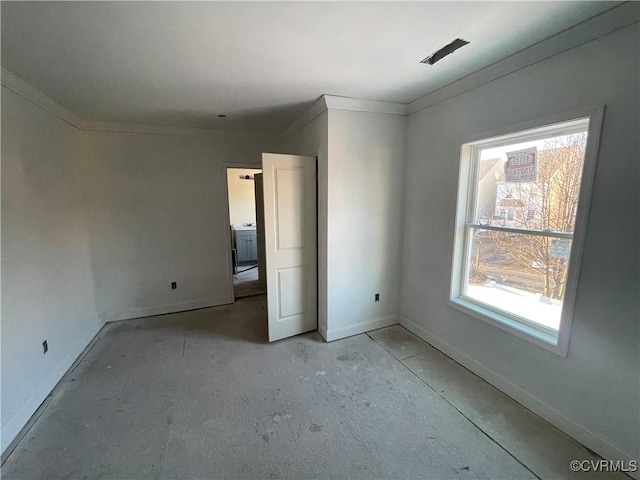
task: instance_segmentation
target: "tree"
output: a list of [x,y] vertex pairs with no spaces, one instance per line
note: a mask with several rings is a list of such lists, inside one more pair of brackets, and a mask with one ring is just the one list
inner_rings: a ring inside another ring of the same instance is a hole
[[[536,182],[504,183],[504,174],[497,182],[496,210],[491,217],[483,219],[486,223],[524,229],[572,233],[574,231],[587,136],[586,132],[546,139],[538,155]],[[553,237],[488,230],[476,233],[474,244],[474,261],[472,279],[490,276],[490,271],[503,270],[509,278],[506,282],[533,292],[542,290],[545,296],[552,299],[561,300],[564,294],[568,263],[565,244],[569,240],[559,240]]]

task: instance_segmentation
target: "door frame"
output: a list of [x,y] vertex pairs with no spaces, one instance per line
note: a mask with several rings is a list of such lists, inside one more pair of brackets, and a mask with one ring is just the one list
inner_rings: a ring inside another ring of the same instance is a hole
[[[223,204],[225,207],[222,226],[225,232],[227,280],[229,303],[236,303],[233,281],[233,277],[231,247],[229,201],[227,170],[229,168],[249,168],[263,170],[261,155],[260,160],[252,162],[241,162],[225,161],[221,162],[219,171],[222,178],[224,187]],[[320,232],[321,210],[326,211],[326,198],[321,191],[321,178],[326,178],[321,172],[320,162],[324,155],[322,148],[318,150],[307,155],[316,157],[316,246],[317,276],[317,321],[318,325],[317,330],[326,343],[326,324],[321,326],[321,291],[324,291],[326,301],[326,286],[321,290],[321,271],[324,267],[325,277],[326,277],[326,264],[323,268],[320,263],[321,257]],[[326,304],[323,310],[326,316]],[[277,153],[267,151],[263,153]]]
[[224,218],[224,229],[226,233],[225,237],[226,253],[227,277],[229,293],[230,303],[235,303],[235,297],[233,277],[231,246],[230,215],[228,176],[227,170],[235,168],[246,169],[257,169],[262,170],[262,163],[260,162],[250,162],[245,163],[237,162],[222,162],[220,167],[224,185],[224,204],[226,207]]

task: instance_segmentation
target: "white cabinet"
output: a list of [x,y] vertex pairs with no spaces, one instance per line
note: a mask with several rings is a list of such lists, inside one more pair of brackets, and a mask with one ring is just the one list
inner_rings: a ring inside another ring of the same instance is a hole
[[258,248],[256,230],[254,229],[244,229],[242,230],[234,230],[235,240],[235,245],[237,253],[237,260],[238,264],[245,263],[255,263],[258,258]]

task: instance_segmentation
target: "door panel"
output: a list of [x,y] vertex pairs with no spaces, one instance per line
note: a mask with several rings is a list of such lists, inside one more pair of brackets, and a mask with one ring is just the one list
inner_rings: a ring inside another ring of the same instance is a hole
[[276,206],[276,240],[279,252],[286,249],[298,249],[304,247],[304,220],[303,211],[304,207],[303,203],[294,202],[290,199],[302,199],[304,188],[304,169],[300,168],[291,168],[289,169],[279,168],[275,170]]
[[277,270],[278,280],[277,286],[278,288],[277,300],[279,309],[278,316],[280,320],[305,313],[304,291],[296,287],[304,283],[304,271],[305,267],[292,267],[283,269]]
[[316,157],[273,154],[263,154],[264,223],[269,332],[269,340],[273,341],[317,329],[317,265],[316,254],[317,250],[316,229]]

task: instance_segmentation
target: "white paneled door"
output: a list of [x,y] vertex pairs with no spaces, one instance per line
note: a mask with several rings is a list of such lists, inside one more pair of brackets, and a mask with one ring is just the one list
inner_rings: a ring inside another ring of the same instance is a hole
[[316,200],[316,157],[264,153],[262,158],[264,190],[264,232],[265,236],[269,342],[317,329],[317,273]]

